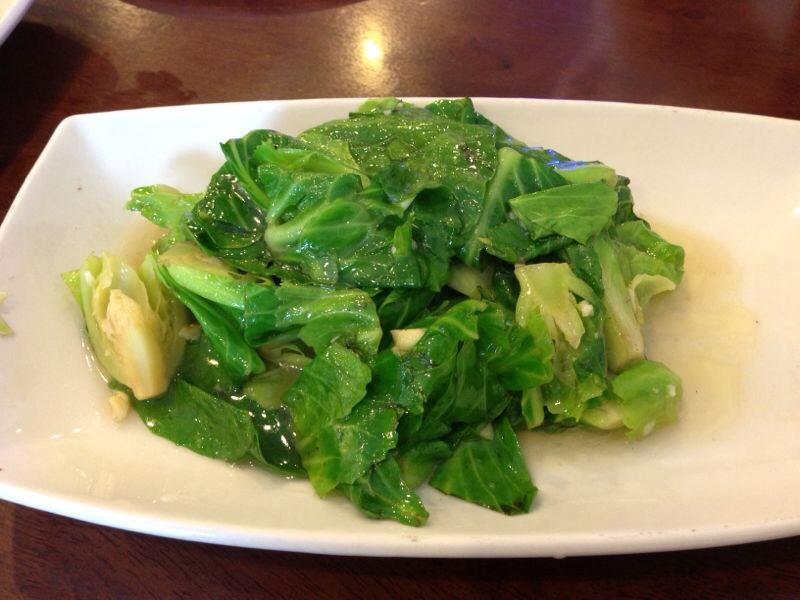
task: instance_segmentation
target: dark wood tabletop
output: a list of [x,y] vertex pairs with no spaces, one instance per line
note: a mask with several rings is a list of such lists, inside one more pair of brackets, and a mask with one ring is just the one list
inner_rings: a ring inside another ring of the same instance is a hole
[[[146,106],[262,99],[390,95],[452,96],[456,95],[594,99],[701,107],[800,119],[800,3],[796,0],[487,0],[272,0],[38,0],[0,49],[0,216],[4,216],[23,180],[58,123],[70,114]],[[0,502],[0,597],[191,597],[426,596],[485,597],[500,595],[543,597],[800,597],[800,538],[710,550],[615,557],[479,561],[345,558],[247,550],[167,540],[91,525]]]

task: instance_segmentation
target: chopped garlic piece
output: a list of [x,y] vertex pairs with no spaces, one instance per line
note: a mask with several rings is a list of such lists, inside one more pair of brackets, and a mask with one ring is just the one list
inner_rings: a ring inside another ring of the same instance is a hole
[[192,323],[183,327],[178,331],[178,335],[182,338],[188,341],[196,341],[201,337],[202,329],[200,325],[196,323]]
[[578,307],[582,316],[585,317],[590,317],[594,316],[594,309],[593,305],[583,299],[582,301],[578,303]]
[[127,415],[130,409],[130,398],[124,391],[114,391],[108,399],[108,402],[110,407],[112,419],[117,422],[121,422]]
[[423,328],[413,328],[411,329],[399,329],[391,330],[391,334],[393,339],[394,344],[392,350],[396,355],[400,356],[411,350],[427,331]]

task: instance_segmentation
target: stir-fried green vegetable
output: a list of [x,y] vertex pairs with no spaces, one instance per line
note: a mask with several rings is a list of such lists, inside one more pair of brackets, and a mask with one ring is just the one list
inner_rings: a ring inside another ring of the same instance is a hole
[[135,411],[153,432],[204,455],[230,461],[249,459],[285,476],[307,477],[318,495],[341,494],[367,515],[419,527],[429,516],[415,489],[427,481],[434,489],[506,514],[527,513],[536,492],[517,438],[522,430],[540,428],[550,432],[576,426],[622,430],[635,439],[676,418],[682,383],[665,365],[647,360],[642,331],[646,306],[655,295],[676,289],[683,272],[683,249],[664,240],[634,213],[629,180],[604,163],[573,161],[555,151],[526,146],[478,113],[469,99],[440,100],[421,108],[391,97],[369,100],[344,119],[324,123],[295,137],[262,129],[221,144],[225,161],[202,193],[186,194],[163,184],[134,189],[127,207],[168,230],[136,269],[109,255],[93,256],[64,278],[81,307],[92,349],[113,390],[114,414],[124,415],[131,394]]

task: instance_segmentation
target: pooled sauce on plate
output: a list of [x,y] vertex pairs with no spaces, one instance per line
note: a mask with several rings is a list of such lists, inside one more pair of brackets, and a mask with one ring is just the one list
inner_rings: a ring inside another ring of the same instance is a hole
[[645,311],[644,333],[648,357],[668,364],[683,380],[683,399],[678,423],[687,422],[687,426],[696,432],[710,433],[723,427],[740,412],[737,408],[743,403],[742,382],[744,367],[754,348],[758,325],[756,315],[743,305],[739,295],[741,274],[724,248],[713,240],[674,226],[657,223],[653,228],[669,240],[684,247],[686,252],[684,279],[675,291],[655,297]]

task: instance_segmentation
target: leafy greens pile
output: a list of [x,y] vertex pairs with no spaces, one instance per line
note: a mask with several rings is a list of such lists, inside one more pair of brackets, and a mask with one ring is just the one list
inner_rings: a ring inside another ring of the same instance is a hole
[[681,380],[663,365],[646,359],[641,329],[644,309],[654,295],[676,288],[683,271],[683,249],[664,240],[634,213],[629,181],[601,162],[575,162],[556,152],[525,145],[476,112],[470,99],[438,100],[422,109],[392,97],[368,100],[346,119],[324,123],[295,137],[261,129],[222,144],[225,161],[202,194],[185,194],[162,184],[135,189],[127,207],[167,230],[137,269],[108,254],[89,257],[80,269],[63,275],[82,310],[98,362],[114,391],[112,405],[121,416],[132,396],[134,409],[154,433],[206,456],[232,461],[250,459],[286,476],[307,477],[319,496],[340,492],[367,515],[419,526],[429,517],[415,490],[425,482],[440,491],[507,514],[527,513],[536,491],[522,456],[516,431],[541,427],[550,431],[582,425],[644,437],[657,425],[675,419]]

